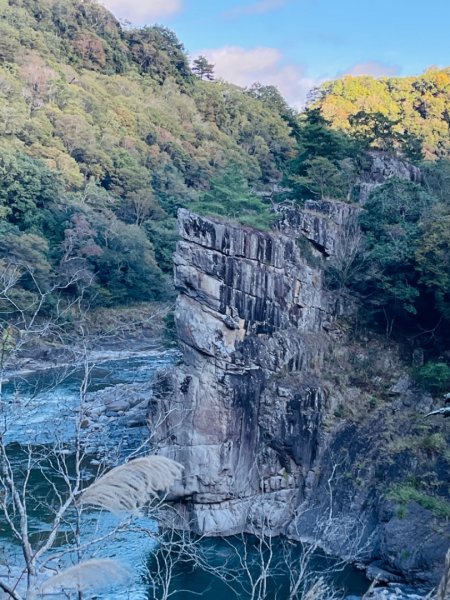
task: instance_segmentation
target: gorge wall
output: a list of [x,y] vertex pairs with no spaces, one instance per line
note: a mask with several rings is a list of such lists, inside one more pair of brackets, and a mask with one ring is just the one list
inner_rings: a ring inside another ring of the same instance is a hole
[[[355,309],[354,299],[327,288],[324,281],[327,263],[339,261],[358,231],[357,216],[362,208],[336,201],[308,201],[303,209],[285,207],[274,231],[267,233],[197,215],[183,209],[179,211],[179,241],[174,259],[176,285],[179,291],[175,317],[183,363],[161,376],[150,406],[153,438],[160,451],[184,464],[184,478],[174,493],[185,521],[192,530],[207,535],[224,535],[264,529],[302,539],[317,537],[333,553],[371,565],[372,574],[388,572],[387,577],[429,582],[438,579],[450,532],[447,521],[418,503],[409,503],[403,515],[388,493],[394,483],[422,471],[417,454],[408,452],[407,443],[434,399],[415,388],[404,372],[399,349],[383,340],[353,339],[348,324]],[[445,482],[447,464],[442,460],[436,468]],[[420,530],[424,543],[418,548],[414,538]],[[424,470],[431,460],[425,456]]]
[[[254,514],[256,498],[264,491],[265,500],[260,509],[271,516],[271,527],[280,528],[285,525],[302,493],[310,464],[314,461],[318,443],[309,439],[320,435],[323,396],[317,388],[316,380],[322,366],[327,343],[326,329],[331,327],[335,309],[332,296],[324,290],[322,271],[313,264],[321,252],[311,245],[309,260],[305,259],[296,238],[289,234],[289,221],[283,222],[279,232],[266,233],[209,219],[181,210],[179,216],[180,241],[175,256],[175,282],[181,293],[177,301],[176,324],[184,363],[173,373],[171,403],[161,409],[169,415],[164,424],[164,436],[170,436],[169,452],[186,467],[182,488],[176,493],[188,500],[189,517],[195,529],[202,533],[229,534],[244,530],[252,520],[260,519],[261,515]],[[328,239],[322,215],[305,214],[305,228],[317,231],[317,244],[329,246],[338,242]],[[284,392],[281,375],[304,372],[303,393],[294,400]],[[274,397],[273,382],[279,380]]]

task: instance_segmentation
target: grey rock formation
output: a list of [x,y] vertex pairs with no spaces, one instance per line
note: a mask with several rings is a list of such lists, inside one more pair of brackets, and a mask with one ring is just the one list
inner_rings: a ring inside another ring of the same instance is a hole
[[354,237],[359,230],[358,217],[361,211],[354,205],[342,202],[329,200],[306,200],[304,209],[300,210],[296,207],[287,207],[281,210],[282,217],[277,223],[277,228],[286,235],[296,238],[302,235],[311,242],[312,246],[311,252],[315,250],[327,256],[334,256],[339,254],[349,237]]
[[[326,550],[347,559],[375,565],[395,582],[400,577],[434,583],[439,579],[450,526],[412,502],[401,516],[387,495],[394,481],[404,481],[418,470],[417,455],[403,451],[398,439],[415,440],[410,430],[419,413],[425,414],[434,400],[418,391],[402,370],[395,346],[372,340],[351,342],[337,317],[351,314],[354,304],[348,297],[344,303],[324,286],[324,265],[340,258],[350,240],[358,235],[357,216],[361,208],[339,202],[311,200],[304,209],[284,208],[277,230],[266,233],[182,211],[178,212],[180,241],[174,258],[176,284],[180,292],[176,309],[176,323],[183,360],[174,370],[161,376],[150,404],[149,417],[153,425],[153,438],[160,451],[184,464],[184,478],[173,492],[186,526],[205,535],[226,535],[245,531],[268,530],[302,540],[319,539]],[[414,531],[428,541],[423,551],[405,552],[404,548],[415,547]],[[439,462],[439,477],[444,477],[446,462]],[[377,391],[386,398],[378,407]]]
[[149,397],[151,397],[153,384],[151,382],[128,384],[119,384],[94,392],[89,392],[86,396],[86,405],[84,411],[84,416],[81,422],[81,440],[86,453],[96,456],[93,464],[115,465],[123,460],[123,456],[128,455],[143,444],[143,440],[148,437],[147,417]]
[[388,153],[379,151],[372,151],[365,154],[368,163],[367,168],[365,168],[357,186],[359,189],[359,200],[363,205],[367,200],[373,190],[382,185],[390,178],[395,177],[418,183],[423,179],[419,168],[404,160],[395,157]]
[[[281,531],[311,484],[312,476],[311,466],[317,458],[327,399],[317,383],[330,336],[326,331],[334,317],[334,299],[324,288],[321,264],[338,246],[340,233],[353,219],[357,209],[342,203],[314,202],[305,211],[285,213],[278,232],[265,233],[199,216],[184,210],[179,211],[179,231],[181,238],[175,256],[175,283],[180,291],[176,311],[176,321],[183,362],[167,383],[168,392],[153,403],[153,420],[162,422],[161,414],[169,414],[160,430],[160,447],[185,466],[185,477],[176,494],[184,499],[187,517],[195,530],[208,534],[228,534],[253,529],[264,519],[274,531]],[[303,373],[300,386],[291,394],[291,387],[283,388],[283,379],[296,378]],[[306,253],[300,242],[299,221],[312,254]]]

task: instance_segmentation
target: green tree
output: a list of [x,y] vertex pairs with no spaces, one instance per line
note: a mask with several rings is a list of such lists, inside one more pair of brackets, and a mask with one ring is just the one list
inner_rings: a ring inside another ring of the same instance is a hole
[[391,332],[396,321],[404,324],[410,322],[410,317],[418,313],[418,302],[421,291],[416,268],[416,252],[420,243],[422,222],[430,212],[436,200],[419,186],[407,181],[393,178],[373,193],[366,204],[361,219],[361,226],[365,237],[366,249],[370,263],[365,275],[358,283],[359,289],[365,297],[365,306],[371,317],[385,324],[387,333]]
[[425,185],[429,192],[442,202],[448,203],[450,198],[450,159],[441,159],[436,161],[423,163],[421,169]]
[[362,142],[375,148],[385,151],[394,151],[399,136],[395,133],[395,128],[400,122],[390,118],[381,112],[372,112],[360,111],[349,117],[349,122],[355,134]]
[[[49,258],[49,247],[46,239],[33,233],[22,233],[14,226],[0,222],[0,257],[12,264],[20,266],[27,266],[33,273],[37,281],[43,288],[47,287],[51,276],[51,266]],[[26,286],[26,273],[21,280],[21,284]]]
[[435,362],[431,361],[422,366],[415,374],[415,378],[418,383],[433,393],[437,394],[450,391],[450,366],[442,362]]
[[421,236],[417,247],[415,256],[417,263],[416,268],[420,276],[419,280],[426,287],[427,291],[434,299],[435,307],[443,317],[450,322],[450,204],[439,203],[424,222],[421,229]]
[[321,197],[350,198],[352,189],[358,173],[357,158],[362,150],[363,145],[346,134],[332,129],[327,121],[318,109],[312,108],[299,117],[298,144],[298,154],[291,163],[291,173],[289,180],[294,190],[294,197],[299,198],[309,197],[313,194]]
[[423,154],[426,159],[446,158],[450,151],[450,130],[449,107],[450,69],[431,69],[417,77],[376,78],[365,76],[355,77],[349,76],[323,84],[312,99],[311,108],[319,110],[335,130],[356,134],[362,140],[377,148],[394,150],[413,160],[420,160]]
[[214,80],[214,65],[208,62],[207,58],[203,56],[199,56],[198,58],[193,61],[192,71],[202,80],[205,78],[211,81]]
[[147,236],[154,248],[155,256],[158,265],[164,273],[172,274],[173,268],[173,256],[178,238],[176,227],[176,218],[167,216],[164,220],[153,220],[149,219],[145,221],[144,226]]
[[141,72],[149,75],[161,84],[169,77],[174,77],[177,83],[183,87],[190,83],[192,76],[183,44],[178,39],[176,35],[168,28],[161,26],[147,26],[141,29],[134,29],[124,34],[129,45],[133,62],[137,64]]
[[190,204],[189,208],[202,214],[222,216],[227,217],[249,226],[265,229],[274,221],[274,217],[270,212],[270,207],[248,187],[247,182],[238,169],[229,168],[222,176],[211,181],[210,190],[202,194],[198,201]]
[[355,157],[361,150],[361,145],[349,136],[342,132],[333,129],[330,122],[324,117],[319,109],[315,108],[311,108],[299,117],[300,127],[300,150],[299,161],[316,157],[325,157],[332,161],[338,161],[350,157]]
[[162,220],[167,216],[155,198],[152,190],[148,188],[130,192],[125,198],[121,208],[121,215],[124,221],[140,226],[148,219]]
[[61,181],[57,174],[49,170],[43,162],[32,159],[22,154],[16,154],[0,148],[0,210],[10,223],[14,224],[21,230],[26,231],[31,230],[42,231],[45,225],[45,218],[49,208],[54,205],[61,193]]
[[305,176],[298,176],[292,179],[305,188],[314,195],[318,196],[322,199],[327,198],[339,198],[343,196],[345,188],[345,181],[339,169],[328,159],[324,157],[316,157],[304,162],[303,166],[306,170]]
[[14,62],[18,51],[19,51],[19,42],[16,30],[12,26],[7,23],[0,23],[0,63],[5,62]]
[[112,227],[113,230],[107,245],[102,248],[102,252],[88,257],[88,261],[95,267],[96,281],[101,287],[99,300],[111,304],[117,304],[135,301],[148,301],[165,299],[167,292],[167,287],[165,279],[155,260],[153,246],[146,237],[142,229],[135,225],[127,225],[118,220],[112,223],[105,223],[105,227]]
[[275,112],[279,114],[281,118],[287,122],[291,128],[293,133],[297,139],[300,139],[300,128],[296,111],[292,108],[289,105],[275,86],[271,85],[264,85],[258,82],[252,85],[247,91],[248,95],[262,102],[271,112]]

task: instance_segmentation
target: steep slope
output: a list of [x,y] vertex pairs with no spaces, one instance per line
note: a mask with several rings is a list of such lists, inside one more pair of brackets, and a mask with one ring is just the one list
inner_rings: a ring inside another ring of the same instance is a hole
[[[82,294],[92,304],[111,305],[166,298],[172,293],[168,275],[176,237],[176,208],[193,206],[203,214],[223,214],[263,228],[270,222],[269,206],[289,195],[295,200],[330,196],[344,200],[354,200],[353,190],[364,170],[364,150],[370,147],[418,155],[423,144],[427,157],[446,157],[448,149],[449,82],[447,70],[435,70],[417,78],[376,80],[350,77],[322,87],[315,102],[302,117],[289,108],[274,87],[256,85],[247,91],[222,82],[203,82],[192,74],[183,45],[172,32],[163,27],[123,28],[109,12],[92,0],[0,0],[0,260],[31,270],[41,289],[54,289],[46,309],[51,311],[61,293],[67,302]],[[24,305],[33,294],[33,283],[25,276],[22,281],[21,301]],[[445,165],[440,163],[430,173],[429,181],[446,180]]]
[[73,0],[1,0],[0,7],[0,226],[4,243],[0,248],[3,260],[25,261],[34,269],[42,287],[61,284],[77,275],[67,294],[79,293],[87,287],[90,302],[114,304],[151,298],[160,299],[166,292],[162,271],[169,271],[174,243],[176,206],[189,204],[232,167],[237,188],[243,190],[280,179],[294,147],[290,126],[277,110],[269,109],[264,102],[227,83],[199,81],[191,72],[183,46],[172,32],[160,26],[124,30],[113,16],[96,2]]

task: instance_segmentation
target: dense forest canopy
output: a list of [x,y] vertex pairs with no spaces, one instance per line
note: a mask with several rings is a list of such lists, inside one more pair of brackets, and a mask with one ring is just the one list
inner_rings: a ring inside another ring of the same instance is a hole
[[346,76],[341,79],[324,84],[312,97],[312,106],[318,108],[323,116],[335,129],[346,132],[360,139],[369,140],[372,146],[385,150],[397,150],[415,159],[431,159],[448,157],[450,150],[450,68],[443,69],[431,68],[425,73],[418,77],[375,78],[367,76]]
[[368,149],[400,155],[421,166],[422,182],[390,181],[369,197],[362,222],[365,237],[364,258],[371,263],[364,276],[345,284],[364,298],[371,321],[410,331],[446,329],[450,320],[450,223],[450,69],[431,69],[418,77],[398,78],[347,77],[325,84],[313,92],[308,106],[300,115],[290,108],[275,87],[256,84],[245,90],[222,81],[207,80],[191,69],[186,51],[174,33],[164,27],[125,28],[105,9],[92,0],[0,0],[0,259],[3,264],[27,264],[16,299],[19,304],[32,303],[34,287],[59,290],[68,298],[83,294],[90,304],[112,305],[171,297],[171,256],[176,238],[175,220],[177,207],[183,206],[265,228],[272,222],[271,205],[287,199],[300,203],[307,198],[330,197],[350,202],[358,201],[358,183],[366,167]]
[[170,272],[175,229],[176,207],[198,200],[213,180],[221,177],[232,164],[240,165],[237,182],[246,187],[281,180],[288,159],[296,152],[289,125],[281,114],[250,94],[223,82],[206,84],[192,74],[184,48],[172,32],[160,26],[124,30],[110,13],[94,2],[70,0],[0,0],[0,166],[0,207],[3,257],[32,256],[37,278],[43,286],[74,279],[69,291],[78,294],[77,287],[94,278],[89,293],[91,302],[104,304],[163,298],[168,292],[164,274]]
[[[423,345],[441,357],[448,347],[450,316],[450,89],[450,69],[431,69],[419,77],[397,78],[346,77],[326,84],[312,94],[311,102],[305,114],[300,116],[310,145],[297,167],[296,182],[321,195],[345,198],[350,201],[360,174],[364,172],[368,149],[405,158],[420,168],[420,181],[413,182],[393,178],[373,191],[364,205],[361,221],[364,238],[361,253],[365,269],[359,269],[349,287],[363,299],[364,313],[368,323],[381,325],[386,332],[400,335],[414,344]],[[350,181],[350,189],[344,185]]]

